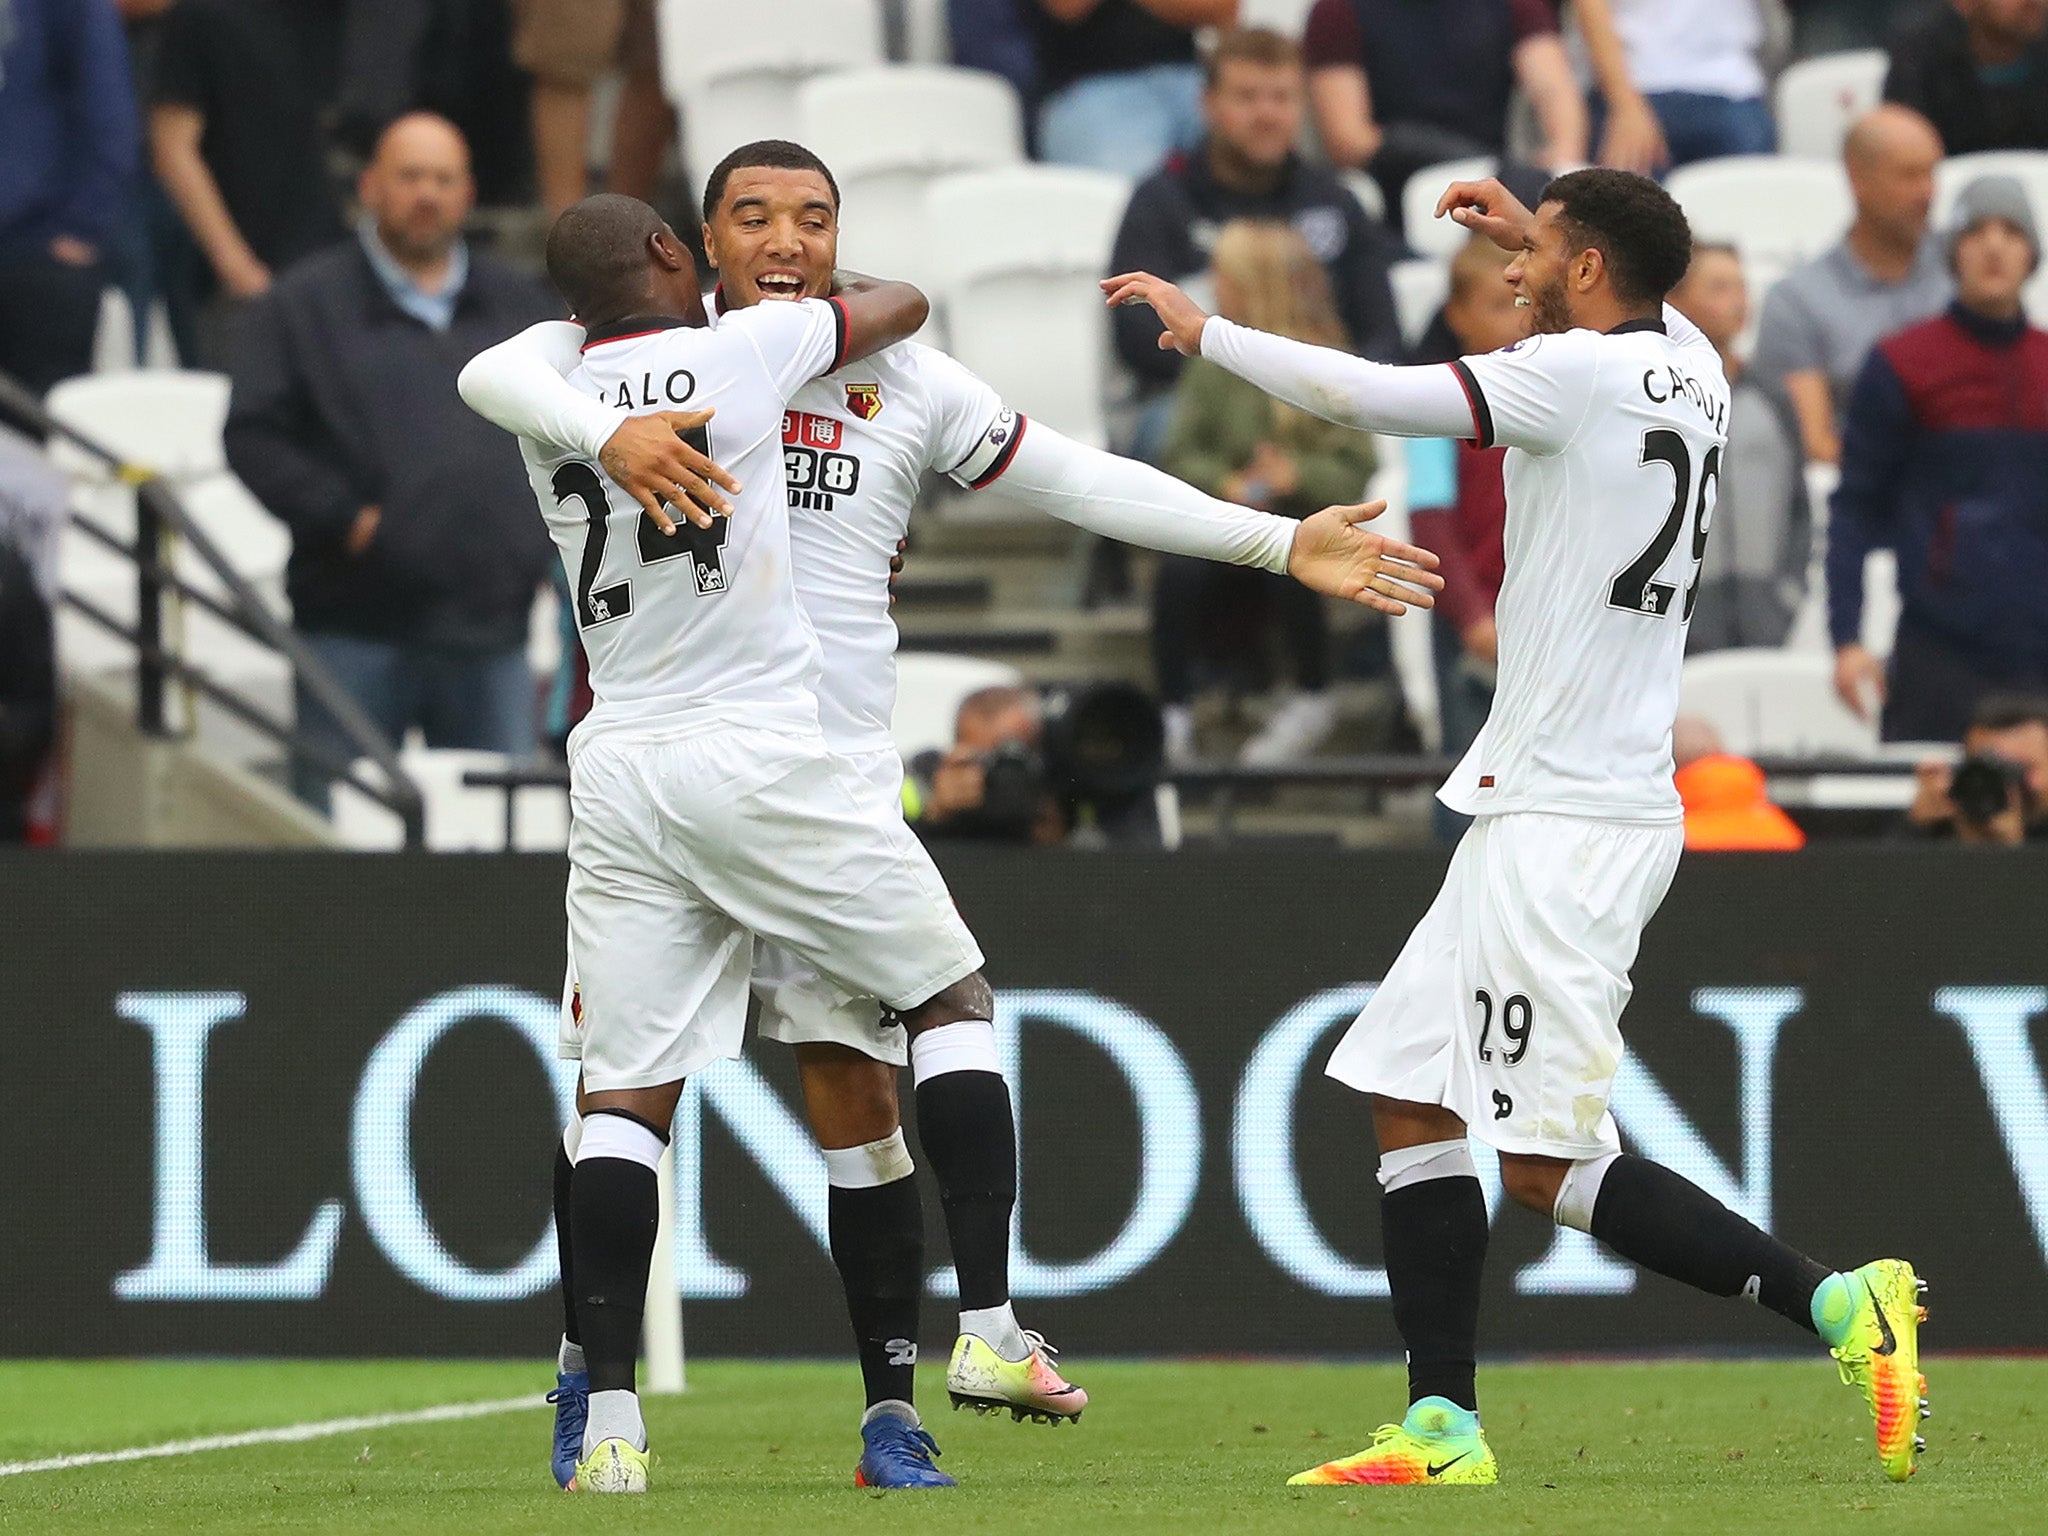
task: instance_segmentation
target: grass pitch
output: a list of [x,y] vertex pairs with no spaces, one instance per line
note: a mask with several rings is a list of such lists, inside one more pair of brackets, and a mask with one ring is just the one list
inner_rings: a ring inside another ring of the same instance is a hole
[[[851,1488],[858,1381],[849,1364],[705,1362],[693,1365],[688,1396],[648,1401],[657,1485],[645,1499],[569,1499],[554,1490],[544,1465],[551,1417],[545,1409],[120,1464],[0,1477],[0,1532],[418,1532],[504,1536],[575,1531],[912,1533],[1289,1532],[1562,1533],[1572,1536],[1742,1536],[1748,1532],[2032,1533],[2048,1529],[2048,1362],[1936,1359],[1928,1369],[1936,1413],[1919,1477],[1895,1488],[1878,1471],[1865,1409],[1825,1360],[1763,1363],[1533,1364],[1486,1369],[1482,1409],[1506,1480],[1495,1489],[1286,1489],[1290,1472],[1359,1447],[1401,1401],[1401,1374],[1389,1366],[1074,1362],[1095,1400],[1081,1425],[1054,1428],[946,1412],[936,1372],[927,1373],[927,1415],[963,1488],[943,1494],[867,1494]],[[542,1365],[414,1362],[248,1363],[0,1362],[0,1463],[540,1391],[550,1384]]]

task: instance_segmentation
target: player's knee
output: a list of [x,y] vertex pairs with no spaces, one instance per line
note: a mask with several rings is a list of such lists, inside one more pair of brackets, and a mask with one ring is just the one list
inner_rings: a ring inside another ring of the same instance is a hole
[[813,1129],[821,1145],[831,1147],[858,1146],[887,1139],[901,1126],[897,1091],[898,1068],[840,1044],[799,1044],[797,1051],[805,1103]]
[[905,1027],[913,1034],[951,1024],[969,1021],[987,1021],[993,1018],[994,999],[992,986],[981,972],[976,971],[921,1003],[899,1012]]
[[1508,1154],[1499,1158],[1504,1191],[1517,1203],[1548,1218],[1552,1215],[1563,1179],[1570,1164],[1560,1159]]

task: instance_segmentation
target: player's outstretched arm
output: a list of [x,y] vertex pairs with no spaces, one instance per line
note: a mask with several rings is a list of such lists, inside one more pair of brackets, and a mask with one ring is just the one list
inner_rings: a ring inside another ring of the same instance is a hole
[[1443,582],[1433,574],[1435,555],[1351,526],[1377,513],[1385,504],[1348,519],[1341,514],[1360,510],[1332,508],[1302,522],[1212,498],[1154,467],[1085,446],[1034,420],[1027,424],[1000,482],[1006,495],[1078,527],[1136,546],[1290,574],[1312,589],[1398,614],[1408,604],[1429,607]]
[[1147,273],[1134,273],[1106,279],[1102,285],[1110,304],[1151,304],[1167,328],[1161,343],[1202,357],[1255,384],[1269,394],[1337,424],[1408,437],[1471,438],[1480,435],[1472,402],[1457,374],[1447,365],[1407,367],[1375,363],[1347,353],[1260,332],[1205,313],[1177,287]]
[[597,461],[639,503],[664,534],[674,534],[675,524],[668,507],[679,506],[691,522],[708,529],[713,514],[731,513],[724,493],[738,493],[739,483],[729,472],[680,437],[680,433],[703,426],[712,416],[711,410],[669,411],[622,419],[615,410],[574,390],[564,378],[578,363],[585,331],[569,321],[542,322],[476,355],[458,376],[458,390],[471,409],[510,433]]
[[914,335],[927,321],[931,309],[923,292],[911,284],[842,271],[835,274],[834,299],[840,304],[847,323],[841,364],[862,359]]

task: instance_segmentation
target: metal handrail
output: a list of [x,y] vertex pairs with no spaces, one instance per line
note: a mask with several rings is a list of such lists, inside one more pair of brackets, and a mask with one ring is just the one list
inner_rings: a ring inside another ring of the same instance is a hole
[[[192,518],[163,475],[132,462],[51,414],[34,394],[8,375],[0,372],[0,409],[40,437],[61,437],[104,465],[136,489],[137,529],[133,547],[72,511],[69,523],[134,562],[137,569],[137,623],[130,627],[88,600],[67,591],[60,595],[66,605],[136,648],[138,728],[148,735],[165,736],[164,684],[171,678],[207,696],[262,734],[393,812],[402,821],[405,848],[425,846],[424,797],[402,765],[392,744],[297,632],[276,616]],[[163,601],[166,591],[198,605],[247,636],[283,654],[297,682],[337,721],[359,758],[371,758],[386,780],[382,785],[366,782],[350,760],[261,710],[163,645]],[[166,529],[181,538],[227,590],[225,602],[190,585],[168,568],[163,548]]]

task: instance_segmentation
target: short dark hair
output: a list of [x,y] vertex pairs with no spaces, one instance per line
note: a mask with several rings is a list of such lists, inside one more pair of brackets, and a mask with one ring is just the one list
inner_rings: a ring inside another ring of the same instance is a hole
[[1231,62],[1244,62],[1263,67],[1301,67],[1303,56],[1301,46],[1293,39],[1274,29],[1262,27],[1233,28],[1222,33],[1204,56],[1204,89],[1212,92],[1219,83],[1224,67]]
[[614,319],[630,311],[648,291],[648,240],[665,227],[660,214],[644,201],[608,192],[583,199],[560,215],[548,233],[545,255],[546,273],[573,313],[586,321]]
[[840,205],[841,195],[835,178],[823,160],[804,146],[787,140],[772,139],[752,142],[735,149],[721,160],[706,180],[702,206],[703,218],[708,224],[723,198],[731,175],[739,169],[762,168],[813,171],[822,176],[830,191],[835,213]]
[[1968,731],[2005,731],[2031,724],[2048,725],[2048,696],[2018,693],[1991,694],[1983,699],[1972,713]]
[[1683,210],[1665,189],[1650,178],[1614,169],[1592,168],[1560,175],[1546,186],[1541,201],[1560,205],[1560,222],[1576,250],[1600,250],[1616,297],[1627,305],[1659,303],[1683,278],[1691,261],[1692,235]]

